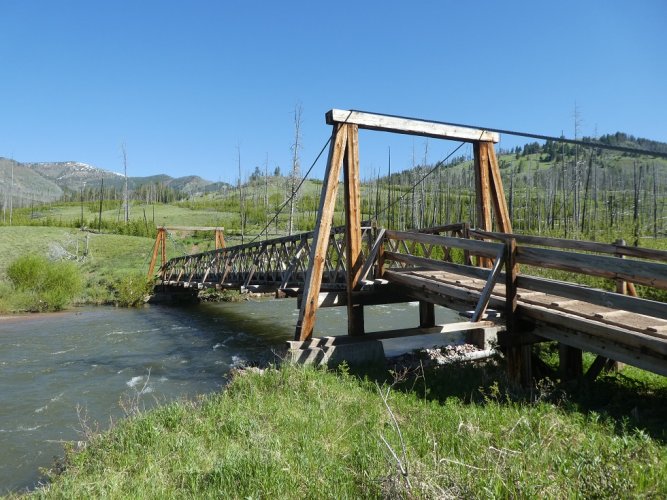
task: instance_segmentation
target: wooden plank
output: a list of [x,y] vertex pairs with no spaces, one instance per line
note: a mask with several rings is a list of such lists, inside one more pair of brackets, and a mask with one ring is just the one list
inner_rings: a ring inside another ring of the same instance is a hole
[[584,274],[612,279],[619,279],[667,290],[667,265],[657,263],[623,259],[613,257],[585,254],[540,248],[521,247],[517,248],[517,262],[524,264]]
[[485,143],[476,142],[473,146],[474,158],[474,167],[476,191],[477,225],[480,229],[488,231],[492,230],[491,219],[490,185],[488,159],[488,150]]
[[379,231],[376,239],[372,246],[370,251],[362,268],[359,277],[360,281],[366,279],[380,252],[380,250],[384,243],[385,229],[383,228],[379,230]]
[[511,239],[506,242],[505,249],[505,294],[506,300],[505,309],[506,323],[507,329],[511,334],[516,333],[516,325],[517,289],[517,277],[516,254],[516,243],[514,239]]
[[346,130],[339,126],[335,126],[329,153],[329,157],[321,193],[317,224],[314,234],[314,241],[312,246],[309,260],[310,264],[306,277],[304,288],[304,300],[301,307],[295,333],[295,340],[304,340],[310,338],[313,334],[317,304],[324,266],[334,212],[341,167],[347,143],[347,135]]
[[501,232],[506,233],[512,233],[512,227],[506,200],[499,166],[494,147],[492,143],[486,143],[488,154],[491,192],[491,196],[496,216],[496,221]]
[[412,241],[440,246],[457,248],[467,250],[475,254],[491,258],[495,257],[503,244],[490,242],[428,234],[404,231],[386,230],[386,237],[391,240],[408,241]]
[[629,246],[586,241],[544,237],[518,234],[507,234],[498,232],[484,231],[477,229],[470,229],[470,237],[487,238],[502,240],[513,238],[519,243],[524,244],[591,252],[602,253],[613,255],[624,255],[628,257],[632,257],[667,262],[667,251],[656,250],[647,248]]
[[558,341],[577,348],[632,365],[645,370],[667,376],[667,358],[655,353],[642,352],[629,346],[620,345],[607,338],[600,338],[585,332],[571,330],[564,326],[557,327],[540,327],[538,333],[546,338]]
[[483,289],[471,320],[473,322],[478,322],[482,317],[488,305],[493,288],[494,288],[505,260],[505,249],[502,248],[496,258],[495,262],[488,279]]
[[[391,283],[399,284],[405,287],[405,293],[414,297],[415,299],[424,300],[447,307],[452,307],[454,302],[466,304],[467,307],[478,302],[480,294],[479,290],[468,289],[453,285],[435,281],[419,276],[411,274],[407,274],[388,269],[385,273],[384,277]],[[489,301],[489,305],[497,309],[502,308],[505,301],[491,296]]]
[[517,277],[517,286],[521,289],[520,294],[523,298],[528,296],[524,290],[532,290],[538,293],[543,292],[588,302],[612,309],[621,309],[667,320],[667,303],[623,295],[574,284],[541,278],[521,275]]
[[463,126],[403,117],[349,110],[332,109],[326,113],[326,124],[354,124],[363,129],[391,132],[403,134],[414,135],[445,139],[457,140],[466,142],[487,141],[497,143],[501,139],[498,133]]
[[610,325],[579,316],[531,304],[518,304],[519,315],[537,320],[555,327],[564,328],[602,338],[619,345],[628,347],[646,352],[653,352],[667,357],[667,341],[645,334]]
[[163,226],[163,229],[170,231],[224,231],[224,228],[219,226]]
[[364,327],[363,306],[353,303],[352,293],[358,289],[362,265],[363,265],[361,249],[361,211],[360,180],[358,149],[358,129],[356,125],[349,124],[345,126],[348,136],[346,152],[343,164],[344,171],[345,211],[346,231],[345,235],[346,241],[345,259],[346,263],[346,280],[348,299],[347,307],[348,325],[348,335],[363,335]]

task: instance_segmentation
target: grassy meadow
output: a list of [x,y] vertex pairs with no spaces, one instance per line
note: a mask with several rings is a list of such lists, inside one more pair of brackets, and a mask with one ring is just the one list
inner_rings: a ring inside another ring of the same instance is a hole
[[[118,423],[108,434],[92,435],[83,449],[69,452],[49,485],[30,496],[42,498],[102,497],[164,498],[169,497],[232,498],[664,498],[667,493],[667,449],[664,431],[637,426],[634,417],[618,418],[592,410],[583,411],[558,388],[546,383],[529,394],[519,393],[504,385],[499,367],[461,366],[392,377],[358,378],[344,369],[336,373],[305,367],[287,366],[237,375],[223,393],[169,405]],[[664,418],[667,389],[664,383],[643,395],[652,405],[661,405]]]

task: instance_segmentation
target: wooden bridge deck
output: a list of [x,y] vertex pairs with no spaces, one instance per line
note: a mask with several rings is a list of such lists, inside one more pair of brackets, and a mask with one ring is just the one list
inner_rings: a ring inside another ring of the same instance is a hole
[[[533,330],[539,337],[560,342],[667,376],[667,320],[628,311],[620,310],[549,293],[517,288],[517,315],[523,320],[530,320],[539,327]],[[388,269],[382,276],[390,283],[400,285],[406,294],[417,300],[424,300],[455,309],[468,309],[478,303],[487,280],[449,271],[422,270],[416,269]],[[488,304],[499,311],[501,322],[506,298],[504,283],[498,283],[493,288]]]

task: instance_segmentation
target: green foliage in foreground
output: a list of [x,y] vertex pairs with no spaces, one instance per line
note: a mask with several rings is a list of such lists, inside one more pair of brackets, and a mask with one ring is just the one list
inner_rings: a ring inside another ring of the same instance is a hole
[[126,275],[118,279],[114,285],[115,293],[115,305],[123,307],[136,307],[144,304],[147,298],[152,292],[153,284],[141,273],[135,272]]
[[[511,402],[492,386],[471,399],[452,396],[430,401],[413,392],[361,380],[346,373],[335,374],[309,368],[287,366],[262,373],[249,373],[235,377],[224,392],[195,401],[172,404],[119,423],[111,432],[93,437],[85,449],[67,454],[63,474],[52,477],[53,483],[33,496],[66,498],[79,497],[334,498],[385,497],[546,497],[550,498],[647,496],[664,498],[667,493],[667,449],[646,434],[592,414],[583,414],[549,402]],[[428,375],[413,382],[424,386],[424,394],[429,394]]]
[[50,261],[42,256],[30,254],[19,257],[10,264],[6,272],[12,287],[4,287],[0,294],[6,294],[7,299],[11,301],[15,309],[32,312],[53,311],[61,310],[68,306],[81,292],[83,282],[81,274],[76,264],[69,261]]

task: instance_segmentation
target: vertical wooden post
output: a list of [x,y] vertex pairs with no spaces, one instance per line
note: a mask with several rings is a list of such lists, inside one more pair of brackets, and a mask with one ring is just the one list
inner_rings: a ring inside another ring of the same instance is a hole
[[226,245],[223,234],[223,230],[219,228],[218,228],[216,229],[215,230],[215,248],[216,250],[227,247],[226,246]]
[[506,233],[512,233],[512,228],[511,221],[505,197],[503,185],[500,173],[500,170],[493,143],[489,142],[484,144],[486,144],[489,162],[490,180],[490,184],[492,191],[491,195],[499,231]]
[[478,141],[473,144],[476,191],[477,227],[482,230],[487,231],[492,231],[490,185],[488,147],[488,143]]
[[505,277],[506,299],[505,307],[506,327],[509,343],[506,353],[507,357],[507,363],[508,375],[510,379],[524,386],[530,385],[532,381],[532,349],[530,345],[518,345],[514,342],[518,334],[516,320],[517,296],[517,287],[516,240],[512,238],[505,242]]
[[157,261],[157,257],[160,250],[162,254],[161,261],[162,268],[166,262],[166,229],[163,227],[158,229],[153,249],[151,260],[148,271],[147,276],[149,279],[153,277],[155,265]]
[[353,297],[353,292],[359,288],[359,281],[361,269],[363,265],[361,249],[361,211],[360,180],[358,146],[358,125],[345,124],[347,135],[347,146],[344,158],[345,221],[346,229],[345,233],[346,241],[346,281],[348,325],[348,335],[364,335],[364,326],[363,305],[354,304]]
[[419,304],[420,328],[426,328],[430,327],[435,326],[435,314],[434,305],[435,304],[421,300],[420,299]]
[[306,340],[312,337],[318,303],[318,298],[334,212],[341,166],[346,148],[348,136],[346,124],[335,124],[323,183],[317,220],[310,252],[310,266],[306,274],[302,302],[295,332],[295,340]]
[[559,344],[559,369],[561,377],[565,379],[576,379],[583,376],[583,353],[581,349],[576,348],[563,344]]
[[[490,184],[488,161],[488,150],[486,142],[477,141],[473,144],[476,196],[477,228],[486,231],[492,231]],[[490,259],[483,257],[477,257],[477,262],[479,266],[488,268],[492,266]]]

